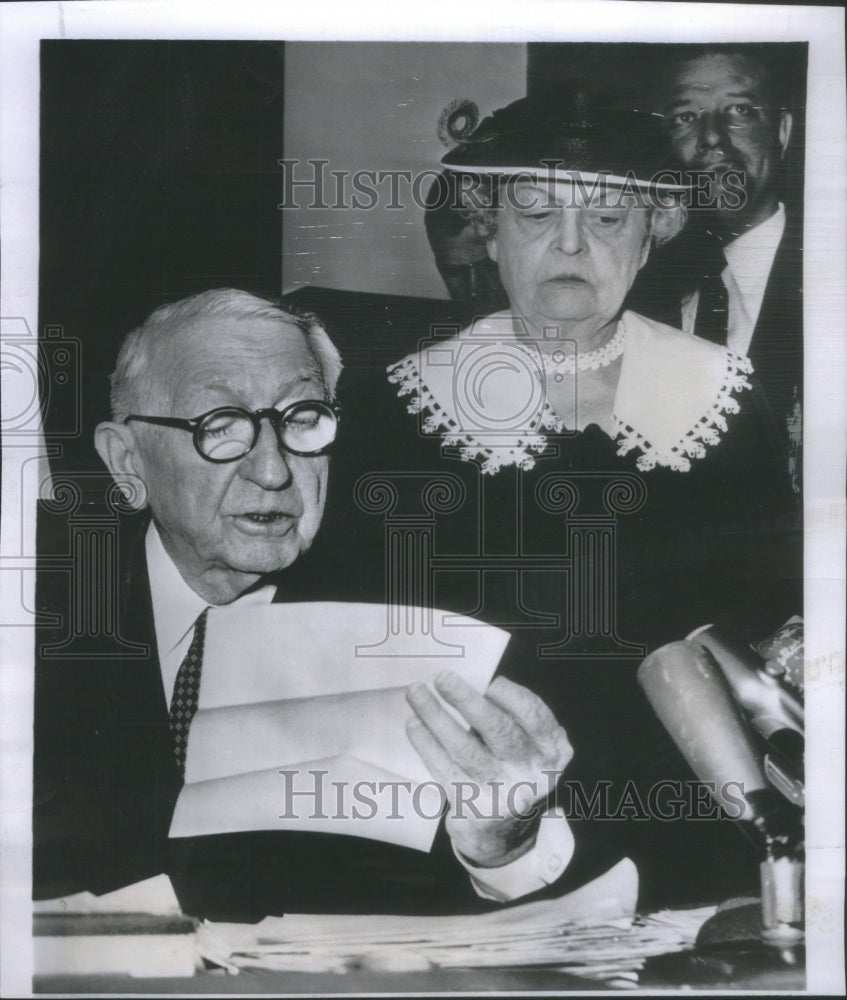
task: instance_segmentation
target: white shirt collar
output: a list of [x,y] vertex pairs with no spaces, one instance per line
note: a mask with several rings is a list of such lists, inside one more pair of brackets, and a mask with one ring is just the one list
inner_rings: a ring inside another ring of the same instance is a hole
[[[420,425],[424,433],[441,434],[445,446],[459,447],[461,459],[480,463],[482,473],[493,474],[513,464],[527,471],[535,465],[535,456],[547,447],[546,431],[562,432],[564,424],[545,401],[542,372],[528,348],[513,339],[511,313],[502,312],[480,320],[449,341],[425,347],[389,368],[389,381],[398,386],[398,396],[411,396],[407,411],[424,415]],[[726,426],[725,414],[739,411],[734,395],[751,387],[745,376],[753,371],[749,360],[711,343],[627,311],[620,319],[626,337],[612,418],[620,456],[636,449],[638,469],[646,472],[658,465],[686,473],[693,459],[704,458],[707,446],[717,445]],[[496,351],[496,383],[490,376],[483,405],[470,393],[480,380],[475,377],[493,347]],[[522,407],[520,418],[515,418],[516,400]]]
[[[146,556],[159,658],[163,660],[189,633],[200,613],[210,605],[186,583],[175,564],[165,549],[158,531],[151,520],[145,540]],[[271,584],[237,599],[239,603],[251,604],[270,603],[276,590]]]
[[771,217],[724,246],[724,253],[730,270],[738,285],[740,292],[745,297],[756,294],[760,288],[762,297],[780,241],[784,233],[786,221],[784,203],[779,203],[778,209]]

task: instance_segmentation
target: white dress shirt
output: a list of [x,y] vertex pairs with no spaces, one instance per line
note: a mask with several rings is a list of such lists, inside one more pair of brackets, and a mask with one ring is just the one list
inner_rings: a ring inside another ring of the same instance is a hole
[[[761,308],[774,259],[785,229],[785,209],[783,203],[779,203],[778,209],[770,218],[738,237],[723,248],[727,264],[721,276],[728,293],[728,332],[727,347],[737,354],[747,355]],[[682,310],[683,330],[693,334],[700,294],[696,291],[684,301]]]
[[557,807],[546,810],[541,817],[535,844],[526,854],[507,865],[497,868],[479,868],[471,864],[454,850],[458,859],[470,874],[471,881],[478,895],[502,902],[507,902],[536,891],[553,882],[564,872],[573,855],[575,847],[573,835],[563,810]]
[[[163,686],[169,705],[171,700],[177,673],[191,643],[195,621],[209,605],[187,585],[164,547],[152,520],[145,539],[147,565],[151,592],[154,622]],[[238,604],[271,604],[276,588],[268,585],[236,599]]]
[[[154,622],[163,686],[170,704],[177,673],[191,642],[195,621],[208,604],[188,586],[165,549],[157,530],[151,521],[145,540],[148,572],[151,591]],[[556,880],[565,869],[575,851],[573,836],[562,809],[552,809],[543,814],[534,847],[517,860],[499,868],[477,868],[456,852],[457,858],[469,873],[475,891],[482,897],[505,902],[529,894]],[[270,585],[248,593],[231,604],[271,604],[276,588]]]

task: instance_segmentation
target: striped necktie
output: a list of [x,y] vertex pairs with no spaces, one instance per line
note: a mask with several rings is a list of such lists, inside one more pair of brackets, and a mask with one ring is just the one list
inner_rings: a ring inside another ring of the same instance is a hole
[[176,676],[169,714],[169,724],[174,743],[174,751],[180,776],[184,778],[186,755],[190,725],[197,709],[201,677],[204,641],[208,607],[198,617],[195,623],[193,638]]
[[711,238],[706,245],[704,252],[703,275],[700,286],[698,303],[694,329],[695,335],[719,344],[726,345],[728,333],[729,294],[721,274],[728,264],[721,245],[716,238]]

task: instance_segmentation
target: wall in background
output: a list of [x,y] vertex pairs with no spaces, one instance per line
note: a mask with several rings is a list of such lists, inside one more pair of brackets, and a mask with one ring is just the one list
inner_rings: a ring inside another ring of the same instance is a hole
[[[455,98],[475,100],[482,116],[526,94],[526,45],[514,43],[292,43],[285,45],[284,157],[299,163],[287,169],[288,180],[311,179],[319,173],[307,160],[325,160],[323,204],[334,206],[337,186],[331,171],[419,171],[437,169],[446,149],[438,138],[436,126],[443,108]],[[378,204],[369,210],[346,207],[309,208],[314,189],[302,187],[282,192],[296,207],[282,209],[283,235],[282,283],[285,293],[311,285],[350,290],[441,298],[448,295],[434,264],[424,230],[423,209],[414,203],[409,183],[398,180],[398,208],[391,208],[391,181],[370,182],[378,193]],[[354,192],[348,179],[347,198]]]
[[90,444],[93,427],[108,416],[108,378],[124,335],[156,306],[212,287],[229,286],[278,295],[280,266],[279,160],[283,150],[283,42],[48,40],[41,47],[40,276],[39,327],[61,329],[63,337],[78,342],[81,357],[71,379],[42,393],[47,443],[79,420],[79,437],[60,436],[61,455],[53,460],[54,469],[102,468]]

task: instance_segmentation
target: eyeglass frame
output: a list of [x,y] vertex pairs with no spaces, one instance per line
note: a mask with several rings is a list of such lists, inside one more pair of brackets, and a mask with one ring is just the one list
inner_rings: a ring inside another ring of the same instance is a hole
[[[263,408],[253,411],[234,405],[216,407],[194,418],[181,418],[130,414],[123,420],[124,424],[134,421],[192,431],[194,448],[204,460],[214,464],[227,464],[243,459],[253,451],[261,435],[261,421],[267,417],[275,434],[279,447],[288,453],[300,457],[319,457],[328,453],[336,441],[336,436],[319,450],[305,452],[296,450],[285,444],[281,436],[282,425],[286,416],[293,410],[299,407],[317,406],[331,413],[336,421],[336,435],[340,419],[341,410],[337,403],[329,403],[323,400],[306,399],[293,402],[281,410],[274,407]],[[215,414],[225,412],[237,412],[249,419],[253,427],[253,439],[249,447],[242,455],[222,459],[210,457],[200,447],[198,436],[203,422]]]

